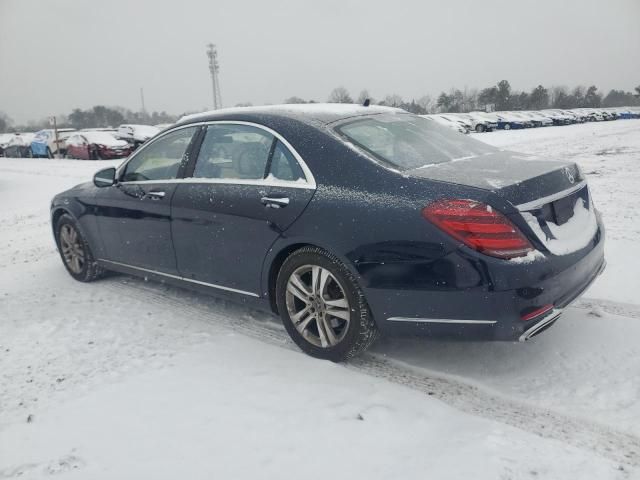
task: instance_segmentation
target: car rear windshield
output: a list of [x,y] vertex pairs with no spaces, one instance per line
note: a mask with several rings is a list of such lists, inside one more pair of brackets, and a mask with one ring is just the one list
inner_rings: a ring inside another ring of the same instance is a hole
[[496,149],[449,128],[438,125],[435,121],[409,114],[384,114],[364,117],[337,126],[335,130],[348,141],[363,149],[379,160],[401,171],[409,170],[462,158],[467,158],[494,152]]

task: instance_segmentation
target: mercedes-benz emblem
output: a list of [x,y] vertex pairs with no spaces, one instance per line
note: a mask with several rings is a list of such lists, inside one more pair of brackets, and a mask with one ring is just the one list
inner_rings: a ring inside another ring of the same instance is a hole
[[570,167],[564,167],[563,171],[569,182],[573,184],[575,181],[575,177]]

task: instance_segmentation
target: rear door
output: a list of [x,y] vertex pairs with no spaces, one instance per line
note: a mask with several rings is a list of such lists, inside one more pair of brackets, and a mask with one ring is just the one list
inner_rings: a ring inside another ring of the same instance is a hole
[[99,189],[96,197],[98,226],[103,239],[107,260],[115,263],[171,274],[177,274],[176,262],[171,239],[170,212],[171,199],[174,193],[177,179],[181,176],[188,159],[187,153],[198,127],[188,127],[172,131],[158,138],[138,151],[119,173],[119,181],[114,186]]
[[269,249],[280,234],[290,226],[306,207],[316,188],[312,176],[297,154],[276,134],[259,126],[227,122],[219,122],[208,125],[198,153],[187,172],[187,176],[176,189],[172,203],[172,232],[179,273],[186,278],[206,283],[222,289],[260,296],[261,290],[260,280],[263,261]]

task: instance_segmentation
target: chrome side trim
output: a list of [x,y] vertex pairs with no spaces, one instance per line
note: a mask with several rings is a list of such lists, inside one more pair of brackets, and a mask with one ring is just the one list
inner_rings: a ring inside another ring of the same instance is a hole
[[252,122],[243,121],[221,120],[216,121],[205,121],[186,124],[172,128],[151,139],[142,145],[124,162],[117,169],[116,178],[119,178],[126,165],[142,151],[157,140],[169,134],[182,129],[193,127],[212,125],[243,125],[255,127],[265,131],[269,133],[279,140],[292,154],[299,164],[305,176],[306,183],[273,179],[241,180],[209,179],[193,178],[153,181],[119,182],[123,184],[142,184],[165,183],[216,183],[250,185],[257,185],[316,189],[316,181],[310,169],[300,155],[284,137],[274,130],[263,125]]
[[520,336],[518,340],[522,342],[526,341],[550,323],[556,320],[560,316],[563,311],[563,309],[554,308],[544,319],[540,321],[532,327],[527,330]]
[[587,186],[587,182],[584,180],[579,183],[571,187],[560,192],[537,199],[533,201],[517,205],[516,204],[516,208],[520,211],[527,211],[534,210],[541,207],[546,204],[560,199],[564,197],[568,196],[578,191]]
[[191,279],[171,274],[169,274],[153,270],[113,261],[102,259],[97,259],[97,261],[111,264],[133,269],[140,271],[162,276],[187,282],[227,291],[259,298],[259,295],[254,293],[232,288],[209,283]]
[[451,324],[494,324],[498,322],[495,320],[483,320],[461,319],[441,319],[423,318],[401,317],[388,317],[387,321],[401,322],[422,323],[428,323]]

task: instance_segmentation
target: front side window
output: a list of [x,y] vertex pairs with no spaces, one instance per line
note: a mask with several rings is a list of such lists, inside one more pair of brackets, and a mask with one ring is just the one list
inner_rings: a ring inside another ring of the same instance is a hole
[[496,151],[495,148],[439,125],[435,121],[409,114],[384,114],[361,118],[337,127],[336,131],[349,141],[355,144],[383,162],[403,171],[422,167],[428,165],[447,162],[455,159],[476,156]]
[[200,149],[193,174],[193,178],[256,180],[264,178],[268,159],[274,139],[273,135],[259,128],[247,125],[219,124],[208,126],[203,142]]
[[157,139],[137,153],[127,165],[121,181],[147,181],[175,179],[184,156],[197,127],[189,127],[172,132]]

